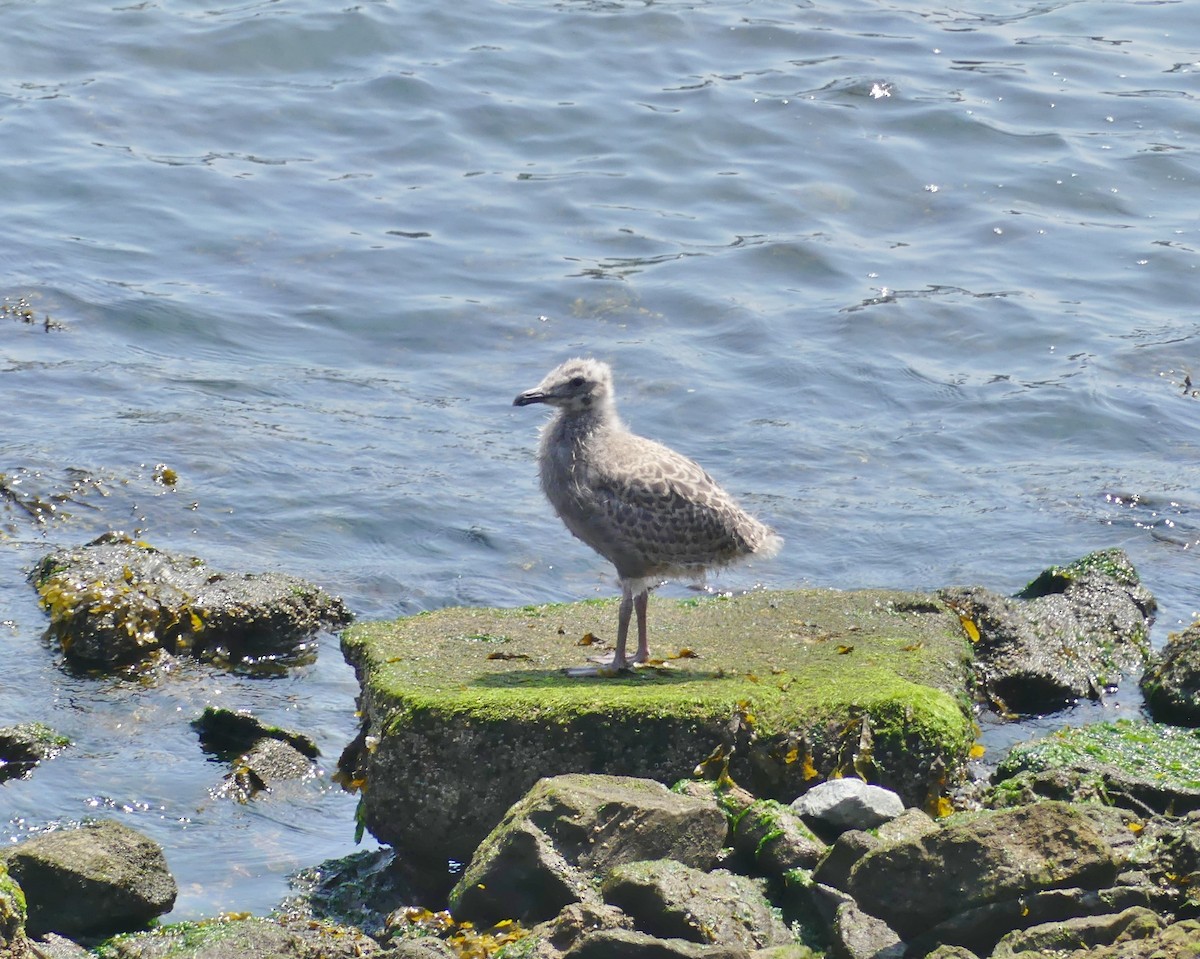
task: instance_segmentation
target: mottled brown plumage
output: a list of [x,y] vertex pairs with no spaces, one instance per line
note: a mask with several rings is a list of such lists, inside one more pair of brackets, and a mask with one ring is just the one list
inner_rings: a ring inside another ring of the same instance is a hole
[[[616,413],[610,367],[593,359],[572,359],[555,369],[535,388],[517,395],[513,405],[548,404],[557,411],[540,436],[539,465],[542,489],[569,531],[614,564],[622,587],[616,654],[610,667],[616,671],[649,658],[646,622],[647,591],[663,578],[701,579],[705,571],[749,557],[774,555],[783,543],[778,535],[744,511],[698,464],[664,445],[629,432]],[[636,607],[639,641],[637,653],[628,661],[625,650],[630,614]]]

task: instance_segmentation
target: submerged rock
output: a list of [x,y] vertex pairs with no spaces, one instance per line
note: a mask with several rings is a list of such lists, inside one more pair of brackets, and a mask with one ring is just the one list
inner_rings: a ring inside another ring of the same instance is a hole
[[1093,553],[1064,567],[1054,567],[1045,571],[1014,597],[1003,597],[979,586],[942,589],[939,595],[959,614],[968,632],[978,636],[975,648],[977,673],[985,695],[1003,711],[1030,712],[1054,711],[1079,698],[1097,699],[1108,685],[1116,685],[1122,673],[1140,669],[1149,655],[1149,629],[1157,605],[1152,595],[1140,584],[1135,569],[1123,551],[1114,549]]
[[198,558],[163,551],[119,533],[109,533],[82,547],[56,551],[44,557],[30,575],[51,620],[48,632],[71,661],[84,666],[113,667],[139,663],[162,653],[187,653],[225,664],[251,664],[263,668],[279,662],[298,661],[313,653],[305,648],[304,640],[320,628],[339,628],[352,618],[341,600],[300,579],[277,573],[227,573],[212,569]]
[[1142,677],[1140,685],[1152,717],[1158,721],[1190,726],[1200,726],[1200,621],[1196,621],[1182,632],[1170,634],[1164,647],[1154,658]]
[[40,723],[21,723],[13,726],[0,727],[0,782],[29,775],[39,763],[52,757],[70,744],[69,739],[56,733],[48,727]]
[[311,737],[264,724],[248,712],[223,709],[209,706],[192,724],[199,736],[202,748],[229,762],[231,767],[223,785],[213,792],[244,802],[282,782],[311,778],[318,771],[312,759],[320,753]]
[[178,888],[168,869],[161,847],[156,842],[114,820],[99,820],[71,829],[42,834],[0,851],[0,859],[24,892],[27,908],[26,930],[32,937],[54,932],[69,937],[103,934],[138,928],[172,909]]

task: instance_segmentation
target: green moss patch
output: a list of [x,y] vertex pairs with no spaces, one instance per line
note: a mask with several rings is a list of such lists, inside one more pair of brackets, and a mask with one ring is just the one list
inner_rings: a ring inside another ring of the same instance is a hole
[[1035,795],[1053,795],[1057,798],[1076,798],[1068,790],[1078,794],[1078,798],[1097,799],[1143,812],[1166,811],[1181,813],[1200,807],[1200,730],[1132,720],[1122,720],[1061,729],[1041,739],[1015,746],[997,769],[995,793],[1000,802],[1010,793],[1027,801]]

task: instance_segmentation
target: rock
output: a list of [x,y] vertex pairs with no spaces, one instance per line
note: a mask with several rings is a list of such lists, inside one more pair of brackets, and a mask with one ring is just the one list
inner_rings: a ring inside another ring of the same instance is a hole
[[400,942],[389,948],[385,954],[386,959],[457,959],[458,954],[441,940],[433,937]]
[[310,759],[286,742],[272,738],[264,738],[257,741],[250,749],[235,760],[222,785],[213,791],[214,795],[232,798],[239,802],[248,802],[261,791],[269,791],[275,786],[285,782],[308,779],[316,775],[316,767]]
[[711,866],[726,838],[727,826],[724,815],[709,801],[675,794],[655,781],[575,774],[540,781],[521,801],[514,805],[478,849],[449,898],[454,917],[486,925],[510,918],[534,923],[550,919],[571,902],[600,903],[591,877],[622,863],[648,859],[672,859],[703,869]]
[[596,904],[573,903],[568,905],[554,918],[536,926],[530,932],[530,938],[557,953],[566,952],[592,933],[602,930],[633,929],[633,920],[618,908],[602,903]]
[[1084,815],[1064,803],[1048,802],[968,816],[925,836],[886,844],[868,853],[851,869],[849,891],[864,910],[888,923],[902,938],[910,939],[964,910],[1044,890],[1072,886],[1097,889],[1111,882],[1117,872],[1111,849]]
[[799,816],[815,819],[839,831],[853,829],[864,830],[876,827],[899,816],[904,810],[904,803],[896,793],[854,778],[831,779],[814,787],[793,802],[791,807]]
[[[727,749],[709,764],[715,779],[726,761],[730,777],[760,797],[788,802],[816,779],[848,766],[921,807],[963,769],[973,733],[967,688],[969,645],[956,618],[931,596],[887,591],[758,591],[726,599],[653,600],[664,653],[684,637],[696,656],[671,661],[671,668],[608,681],[575,681],[560,671],[579,664],[588,651],[575,643],[615,623],[614,604],[591,602],[513,609],[444,609],[391,622],[363,622],[342,633],[343,652],[359,674],[362,730],[339,764],[347,778],[366,781],[360,812],[367,829],[413,862],[465,861],[509,807],[541,777],[584,771],[647,778],[670,784],[689,777],[716,750]],[[463,774],[480,768],[486,758],[486,775]]]
[[1154,658],[1142,676],[1140,684],[1149,712],[1154,719],[1163,722],[1195,727],[1200,725],[1200,621],[1196,621],[1182,632],[1169,634],[1165,646]]
[[823,959],[823,953],[815,952],[811,947],[798,943],[775,946],[754,950],[750,954],[750,959]]
[[40,723],[22,723],[0,728],[0,782],[16,778],[26,777],[42,761],[53,757],[69,744],[69,740]]
[[791,943],[793,938],[788,928],[774,911],[766,897],[762,882],[721,870],[704,872],[671,860],[626,863],[611,869],[603,880],[601,891],[605,900],[631,916],[638,930],[660,938],[679,938],[699,943],[741,947],[747,950]]
[[838,908],[832,931],[830,952],[834,959],[902,959],[905,952],[905,945],[891,928],[883,921],[865,913],[854,902],[844,904]]
[[919,838],[938,831],[940,827],[932,818],[918,809],[909,808],[895,819],[885,823],[872,833],[862,830],[850,830],[840,834],[812,874],[814,881],[842,890],[849,889],[849,878],[852,868],[866,853],[887,843]]
[[986,798],[990,805],[1013,805],[1041,797],[1096,801],[1118,805],[1144,815],[1170,810],[1177,814],[1200,809],[1200,791],[1194,771],[1200,767],[1200,731],[1127,719],[1084,726],[1063,728],[1043,738],[1014,746],[998,767],[994,778],[998,781]]
[[307,779],[316,774],[316,767],[311,760],[320,753],[311,737],[264,724],[247,711],[236,711],[209,706],[191,725],[197,732],[203,749],[229,762],[231,767],[223,785],[214,791],[215,795],[231,797],[241,802],[248,802],[259,792],[282,782]]
[[[148,931],[115,937],[105,944],[105,956],[109,959],[278,959],[369,959],[383,954],[381,947],[371,938],[354,929],[310,920],[297,921],[272,918],[247,917],[243,918],[221,918],[168,925]],[[451,953],[419,953],[403,954],[408,959],[430,959]]]
[[87,666],[117,667],[140,663],[163,653],[189,652],[206,660],[247,665],[263,671],[315,655],[304,640],[320,628],[338,628],[352,619],[341,600],[300,579],[276,573],[234,574],[212,570],[200,559],[162,551],[118,533],[109,533],[82,547],[53,552],[42,559],[30,576],[51,619],[48,635],[59,643],[69,660]]
[[190,724],[197,733],[202,748],[227,760],[248,750],[263,738],[277,739],[288,744],[305,757],[316,758],[320,752],[314,740],[309,736],[263,723],[249,712],[207,706],[201,715]]
[[30,959],[34,954],[25,932],[26,906],[23,890],[9,875],[3,860],[0,858],[0,955],[6,959]]
[[42,834],[0,851],[0,859],[25,892],[28,912],[26,927],[28,934],[36,937],[52,931],[71,938],[83,935],[96,935],[137,928],[172,909],[177,890],[159,844],[115,820],[101,820],[73,829]]
[[36,959],[94,959],[94,954],[82,946],[67,938],[51,933],[42,937],[34,944]]
[[418,898],[411,887],[405,866],[390,849],[383,847],[358,852],[302,869],[289,878],[293,893],[279,906],[280,910],[290,916],[314,918],[338,925],[353,926],[378,939],[384,934],[386,920],[399,902],[412,903]]
[[1134,567],[1122,550],[1112,549],[1091,554],[1067,566],[1047,569],[1014,598],[1005,598],[980,587],[951,588],[938,592],[942,599],[960,615],[967,630],[976,635],[976,671],[985,694],[1004,711],[1033,712],[1054,711],[1079,698],[1098,699],[1106,686],[1115,685],[1121,674],[1142,667],[1149,653],[1149,628],[1156,606],[1153,596],[1140,584]]
[[779,877],[796,868],[814,868],[827,850],[826,844],[816,836],[790,808],[772,800],[758,800],[736,817],[732,840],[734,848],[763,874]]
[[564,959],[750,959],[750,953],[740,946],[704,945],[681,939],[661,939],[639,932],[619,929],[598,931],[589,935],[565,954]]
[[1153,911],[1139,907],[1133,907],[1115,915],[1081,917],[1037,925],[1010,933],[1001,939],[992,954],[991,959],[1009,959],[1021,953],[1033,952],[1040,954],[1079,949],[1090,949],[1102,945],[1111,945],[1119,941],[1153,939],[1164,927],[1164,923]]
[[1145,908],[1149,900],[1142,889],[1115,887],[1107,890],[1062,889],[1042,891],[964,910],[910,941],[909,946],[918,952],[936,943],[951,944],[970,949],[981,955],[989,955],[999,940],[1012,931],[1043,924],[1057,925],[1066,921],[1108,914],[1127,908]]
[[48,933],[34,943],[36,959],[95,959],[95,954],[90,952],[77,942],[73,942],[64,936]]

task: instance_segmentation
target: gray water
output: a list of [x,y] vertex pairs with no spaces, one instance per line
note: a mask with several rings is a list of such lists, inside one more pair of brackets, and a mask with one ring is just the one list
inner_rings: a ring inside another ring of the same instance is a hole
[[[360,617],[391,617],[452,604],[524,604],[613,594],[610,569],[562,529],[537,491],[533,454],[540,415],[510,401],[568,355],[591,354],[614,363],[622,412],[631,426],[695,457],[788,541],[778,559],[721,575],[717,588],[983,585],[1015,591],[1044,567],[1111,545],[1125,548],[1161,605],[1154,642],[1198,615],[1198,400],[1188,383],[1198,360],[1200,6],[1181,2],[993,2],[970,5],[877,2],[363,2],[341,6],[305,0],[0,3],[0,295],[9,299],[0,323],[1,472],[25,504],[0,500],[0,723],[39,719],[71,736],[75,745],[27,779],[0,785],[0,822],[8,839],[111,814],[161,841],[182,891],[172,919],[273,906],[293,869],[353,851],[353,803],[327,777],[354,728],[354,678],[328,635],[314,665],[258,681],[187,663],[153,683],[73,676],[62,668],[24,573],[43,552],[118,528],[225,569],[286,570],[340,593]],[[209,703],[244,709],[317,738],[326,776],[243,806],[210,795],[225,769],[202,753],[187,722]],[[1140,710],[1129,684],[1112,700],[1030,726]],[[154,480],[160,463],[179,474],[174,488]],[[13,316],[23,297],[37,323]]]

